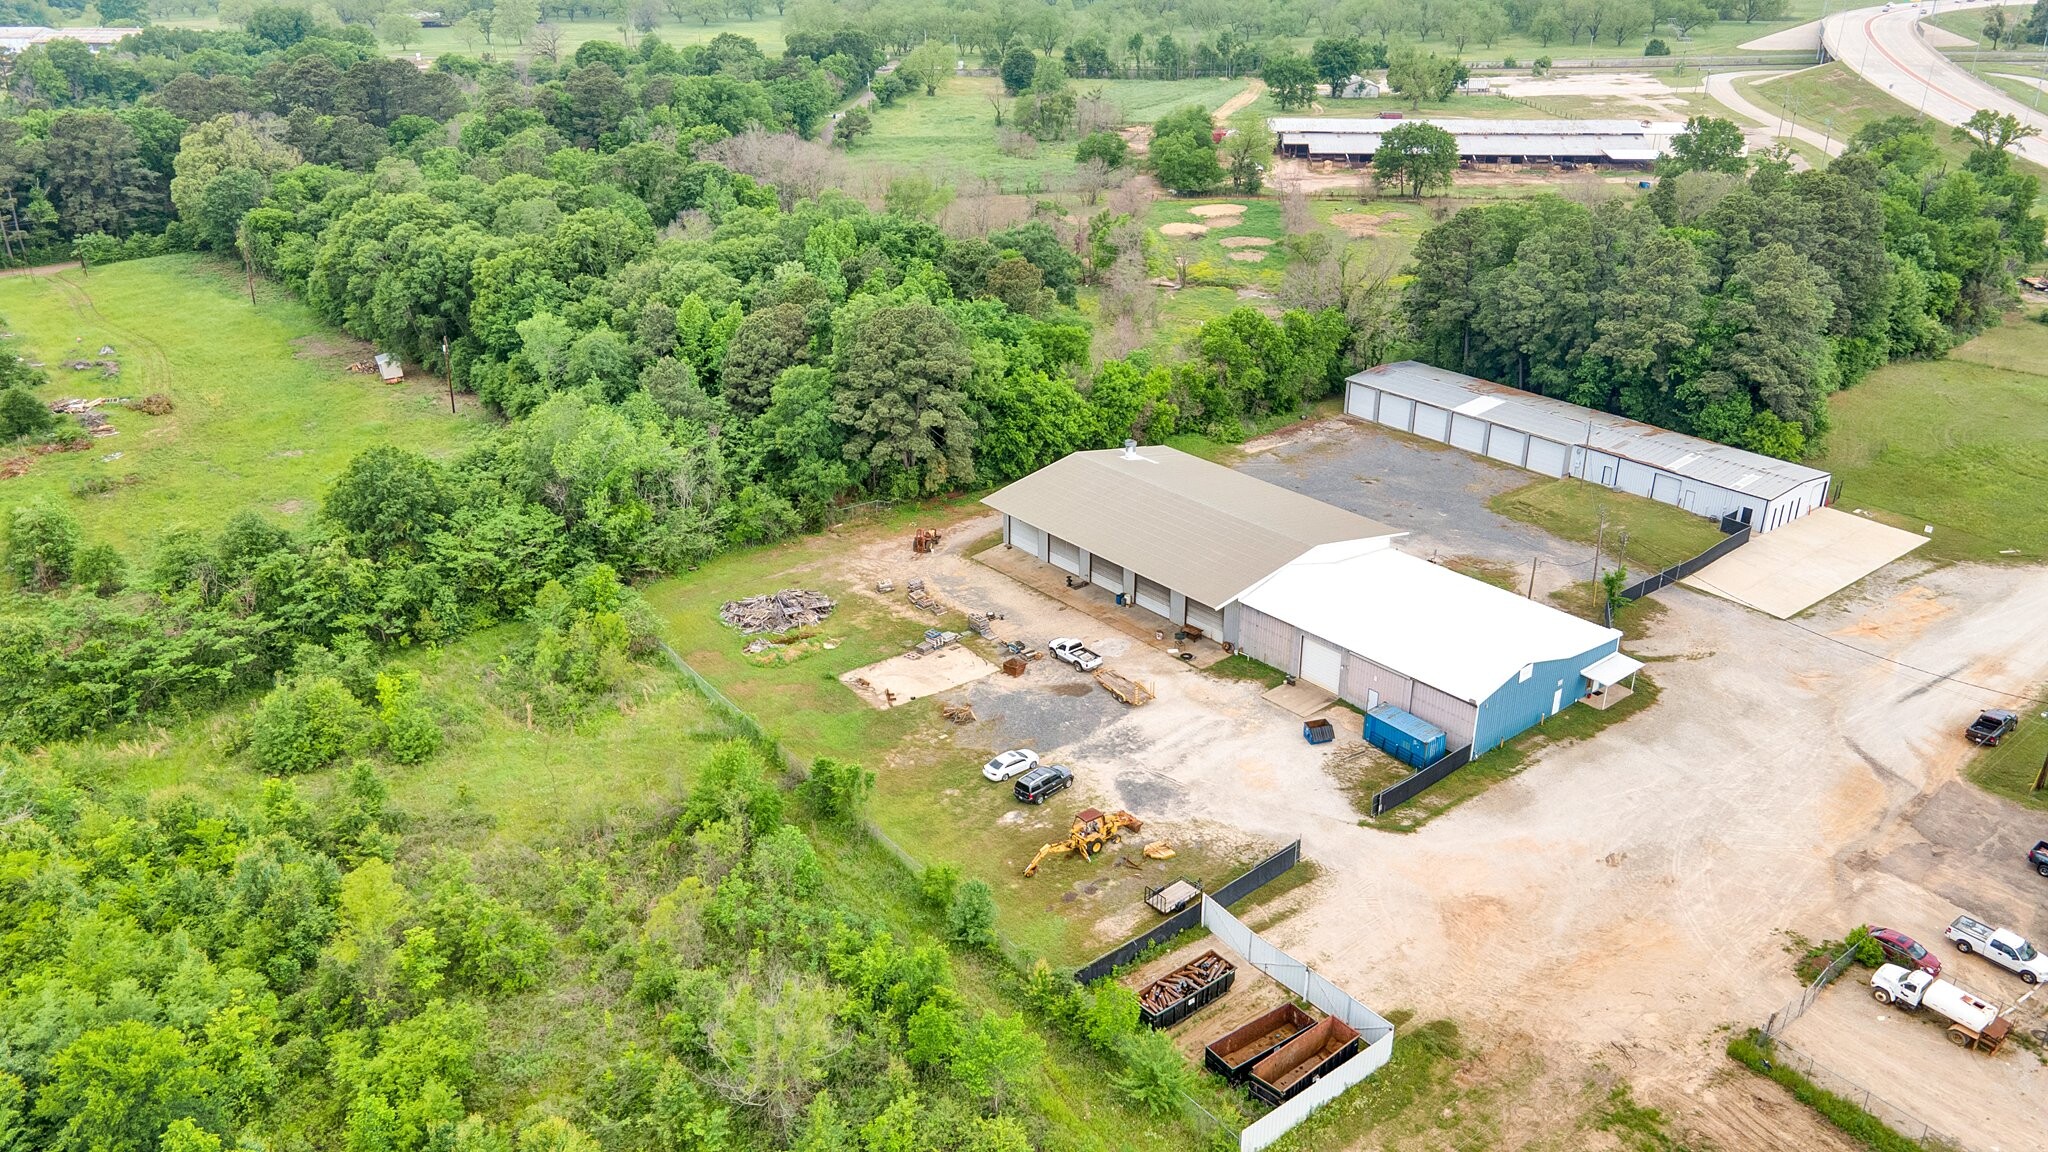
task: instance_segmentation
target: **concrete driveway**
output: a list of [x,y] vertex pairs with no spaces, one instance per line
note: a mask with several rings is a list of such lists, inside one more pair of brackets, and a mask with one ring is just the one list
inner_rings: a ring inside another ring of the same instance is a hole
[[1753,537],[1750,541],[1681,583],[1753,608],[1785,620],[1910,553],[1928,538],[1833,508],[1820,508],[1773,531]]

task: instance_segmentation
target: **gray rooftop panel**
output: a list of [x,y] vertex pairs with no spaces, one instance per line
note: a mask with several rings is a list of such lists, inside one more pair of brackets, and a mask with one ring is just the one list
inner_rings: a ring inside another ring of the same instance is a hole
[[1416,362],[1408,361],[1381,366],[1353,375],[1349,380],[1445,409],[1464,410],[1488,421],[1566,445],[1579,445],[1767,500],[1829,474],[1820,470],[1714,442]]
[[983,498],[986,504],[1217,608],[1316,545],[1399,534],[1396,529],[1170,448],[1155,446],[1138,449],[1134,459],[1115,449],[1074,453]]

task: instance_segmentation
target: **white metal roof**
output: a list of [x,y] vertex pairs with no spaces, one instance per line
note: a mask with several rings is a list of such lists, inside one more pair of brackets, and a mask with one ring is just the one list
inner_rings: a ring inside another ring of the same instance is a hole
[[1663,155],[1684,127],[1682,123],[1620,120],[1508,120],[1429,118],[1400,119],[1281,117],[1267,121],[1284,146],[1303,148],[1311,156],[1362,155],[1377,152],[1386,132],[1405,123],[1429,123],[1453,133],[1462,156],[1536,155],[1541,156],[1604,156],[1613,160],[1648,161]]
[[1596,685],[1604,687],[1615,684],[1643,668],[1643,663],[1618,651],[1610,653],[1581,670],[1583,676]]
[[1401,532],[1361,516],[1170,448],[1155,446],[1138,449],[1131,456],[1118,449],[1074,453],[985,497],[983,503],[1215,608],[1222,608],[1247,588],[1314,547],[1342,542],[1382,541]]
[[[1567,445],[1579,445],[1768,501],[1831,474],[1820,470],[1695,437],[1413,361],[1403,361],[1356,373],[1348,380],[1442,408],[1482,415],[1487,421]],[[1482,399],[1499,401],[1483,409],[1475,408]]]
[[1311,551],[1243,593],[1241,603],[1408,677],[1474,704],[1482,702],[1531,663],[1579,657],[1619,640],[1619,633],[1390,547],[1341,557],[1324,548]]

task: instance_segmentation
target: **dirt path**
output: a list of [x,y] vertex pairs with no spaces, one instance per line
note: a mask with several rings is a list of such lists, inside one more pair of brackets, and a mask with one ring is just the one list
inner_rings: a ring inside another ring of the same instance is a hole
[[1224,102],[1212,115],[1213,122],[1219,126],[1227,126],[1231,117],[1254,102],[1268,90],[1261,79],[1251,78],[1244,90]]

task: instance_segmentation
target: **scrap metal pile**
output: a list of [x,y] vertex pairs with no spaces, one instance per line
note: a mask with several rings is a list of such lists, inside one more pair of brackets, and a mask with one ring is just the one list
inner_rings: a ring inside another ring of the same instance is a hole
[[720,619],[747,634],[783,631],[820,624],[834,609],[834,601],[820,593],[797,589],[787,589],[775,593],[726,602],[720,609]]
[[1222,995],[1234,979],[1235,966],[1214,951],[1208,951],[1190,962],[1145,986],[1138,992],[1144,1023],[1155,1028],[1168,1026]]

